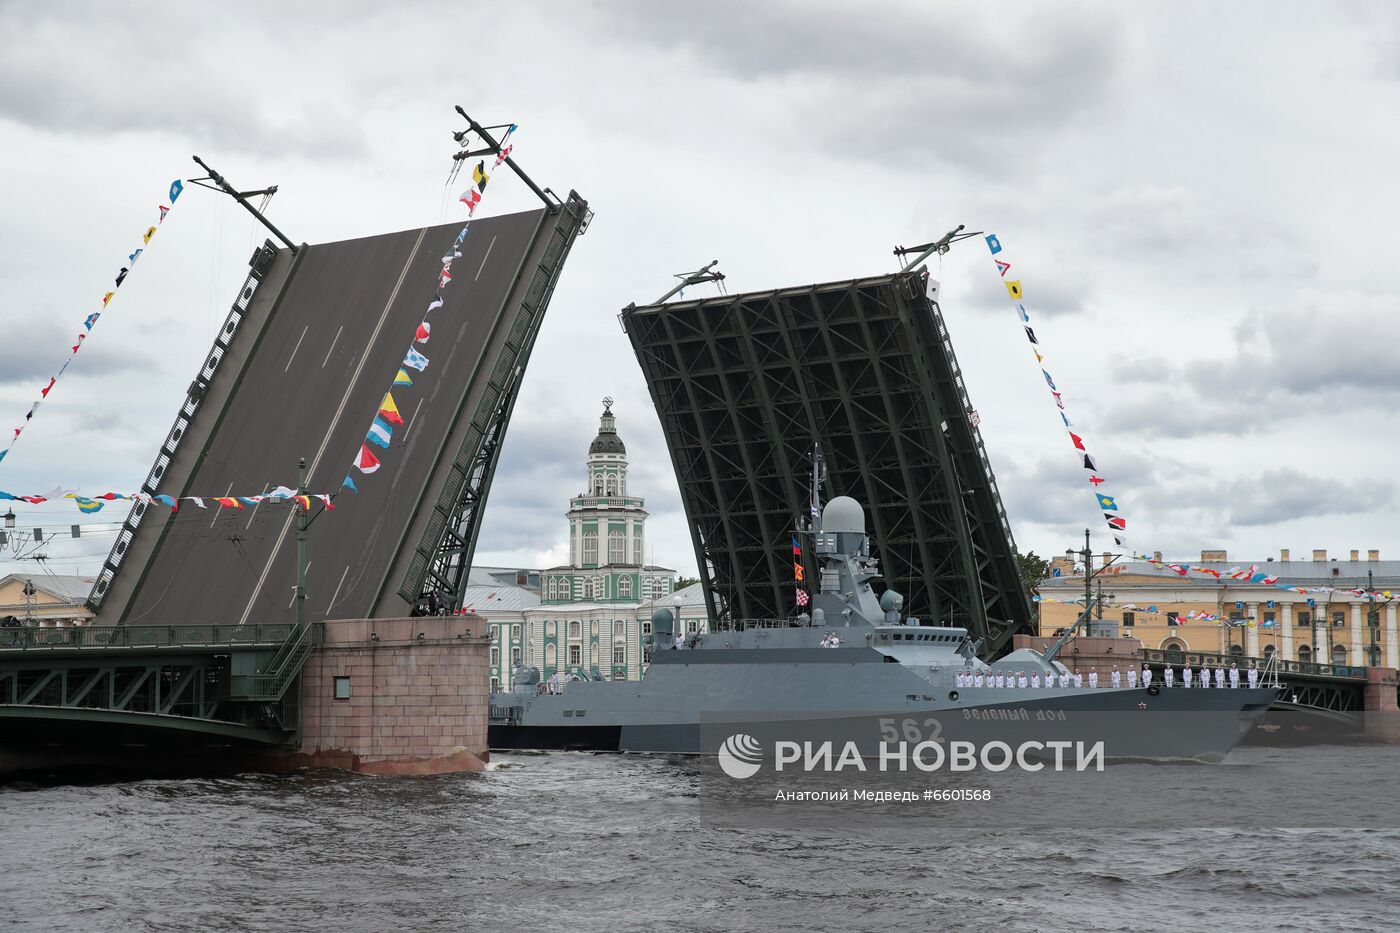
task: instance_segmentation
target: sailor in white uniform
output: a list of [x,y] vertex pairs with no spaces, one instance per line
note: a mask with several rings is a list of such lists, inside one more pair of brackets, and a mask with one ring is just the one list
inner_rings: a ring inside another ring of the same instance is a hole
[[1223,689],[1225,685],[1225,679],[1226,673],[1224,668],[1216,667],[1214,670],[1214,675],[1215,687],[1219,689]]
[[974,674],[974,686],[980,688],[985,685],[984,673],[979,670]]
[[1237,667],[1237,664],[1232,662],[1228,675],[1231,689],[1237,689],[1240,685],[1240,673]]
[[1028,688],[1028,680],[1026,674],[1023,672],[1018,672],[1017,677],[1017,686],[1022,689]]
[[1249,688],[1254,689],[1258,687],[1259,672],[1252,662],[1246,673]]
[[1111,686],[1118,689],[1121,685],[1121,675],[1117,666],[1115,665],[1112,670],[1110,676]]
[[1033,688],[1039,688],[1041,685],[1039,672],[1033,672],[1030,676],[1030,686]]
[[1062,688],[1069,688],[1071,681],[1071,677],[1070,673],[1066,671],[1061,673],[1059,676],[1059,686]]
[[1191,668],[1188,662],[1188,664],[1183,665],[1182,677],[1183,675],[1183,686],[1188,688],[1192,686],[1194,676]]
[[1203,666],[1200,670],[1199,675],[1199,680],[1201,688],[1206,688],[1210,687],[1210,670],[1206,667]]
[[1074,674],[1073,681],[1074,687],[1082,689],[1083,685],[1084,677],[1082,673],[1077,672]]
[[1129,688],[1136,689],[1138,681],[1138,671],[1134,665],[1127,670],[1127,680]]
[[999,688],[1005,688],[1006,684],[1006,679],[1004,673],[996,673],[996,679],[995,686]]
[[1174,685],[1174,669],[1168,664],[1164,669],[1164,680],[1166,688],[1172,688]]
[[1144,664],[1141,674],[1142,684],[1144,688],[1150,688],[1152,685],[1153,677],[1153,673],[1149,667]]
[[1057,675],[1052,667],[1052,670],[1045,675],[1044,682],[1044,686],[1048,688],[1056,687]]
[[1096,669],[1090,671],[1088,678],[1089,688],[1098,688],[1098,671]]

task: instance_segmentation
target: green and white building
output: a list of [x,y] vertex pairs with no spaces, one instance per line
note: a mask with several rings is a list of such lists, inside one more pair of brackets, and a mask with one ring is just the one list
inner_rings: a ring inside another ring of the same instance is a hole
[[571,498],[568,513],[570,564],[538,570],[473,569],[463,606],[486,618],[491,639],[490,672],[492,690],[509,689],[517,666],[538,667],[545,679],[560,671],[615,680],[640,678],[652,611],[662,607],[672,608],[687,633],[708,631],[706,607],[700,585],[675,590],[676,571],[645,563],[645,499],[628,493],[626,448],[617,432],[610,399],[605,399],[598,433],[589,446],[584,490]]

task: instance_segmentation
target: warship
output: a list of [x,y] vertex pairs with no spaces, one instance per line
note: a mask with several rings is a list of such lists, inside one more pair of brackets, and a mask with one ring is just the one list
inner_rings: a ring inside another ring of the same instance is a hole
[[[1153,686],[1060,686],[1068,669],[1056,658],[1075,628],[1046,649],[1018,648],[988,664],[966,628],[927,624],[902,613],[903,597],[888,589],[877,597],[871,584],[879,575],[859,502],[839,495],[819,510],[810,530],[822,572],[811,610],[789,619],[729,621],[709,632],[678,635],[670,608],[653,613],[647,670],[639,681],[542,678],[538,668],[521,667],[510,691],[491,695],[488,724],[492,749],[568,749],[713,755],[732,734],[768,734],[800,739],[841,737],[873,756],[881,740],[1102,742],[1107,759],[1220,761],[1278,696],[1277,686],[1212,689]],[[989,686],[1001,680],[1017,686]]]

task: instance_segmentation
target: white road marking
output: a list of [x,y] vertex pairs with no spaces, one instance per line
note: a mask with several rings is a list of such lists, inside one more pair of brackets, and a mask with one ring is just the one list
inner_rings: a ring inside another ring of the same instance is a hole
[[[296,587],[294,583],[292,590],[292,596],[288,606],[289,609],[293,607],[296,601]],[[313,562],[308,562],[306,568],[306,573],[309,577],[309,572]]]
[[423,404],[423,399],[420,397],[414,409],[413,413],[408,420],[404,427],[402,436],[405,438]]
[[347,565],[329,603],[326,611],[328,616],[335,604],[338,595],[348,574],[349,565]]
[[329,347],[325,358],[323,361],[322,368],[325,368],[331,354],[343,330],[343,324],[338,330]]
[[493,235],[490,243],[477,272],[474,281],[478,281],[488,257],[496,241],[497,237]]
[[[356,384],[363,371],[371,350],[376,345],[377,339],[427,232],[427,228],[422,228],[411,249],[394,287],[382,310],[373,332],[365,342],[364,349],[334,416],[331,420],[317,452],[309,465],[308,480],[313,477],[326,451]],[[282,543],[291,527],[294,513],[289,513],[271,549],[264,568],[241,617],[239,624],[246,624],[268,575]]]
[[[211,523],[210,528],[212,529],[221,517],[224,510],[224,506],[220,505],[218,511]],[[225,492],[224,497],[227,498],[234,484],[231,482]]]
[[[256,503],[250,515],[247,525],[245,526],[245,530],[251,527],[262,500],[260,499],[258,503]],[[262,494],[264,495],[268,492],[270,484],[265,484]]]
[[306,334],[309,329],[309,325],[306,325],[295,346],[284,368],[284,373],[288,371],[291,364]]

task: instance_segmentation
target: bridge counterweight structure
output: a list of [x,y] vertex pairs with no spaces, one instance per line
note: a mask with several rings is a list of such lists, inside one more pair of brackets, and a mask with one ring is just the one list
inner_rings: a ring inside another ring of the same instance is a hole
[[[983,641],[983,654],[1001,653],[1015,633],[1031,631],[1029,601],[1020,577],[1012,536],[939,307],[930,294],[927,272],[920,268],[880,277],[623,309],[622,320],[648,383],[675,467],[711,615],[717,619],[788,617],[795,602],[789,535],[808,510],[807,470],[810,447],[819,443],[828,469],[827,494],[853,495],[865,504],[885,584],[903,594],[913,616],[966,627]],[[817,586],[808,566],[808,589]]]

